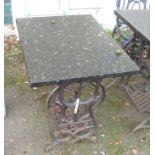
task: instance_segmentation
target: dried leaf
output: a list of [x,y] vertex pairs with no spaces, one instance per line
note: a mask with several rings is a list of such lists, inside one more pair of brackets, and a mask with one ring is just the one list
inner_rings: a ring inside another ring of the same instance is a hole
[[114,116],[112,116],[112,120],[116,120],[116,117]]
[[101,124],[99,124],[98,127],[102,128],[104,126]]
[[34,90],[35,90],[39,89],[36,87],[31,88]]
[[117,145],[120,143],[117,141],[114,143]]
[[144,142],[144,141],[143,137],[140,141],[143,142]]
[[121,144],[122,144],[122,141],[116,141],[115,143],[116,145]]
[[96,142],[97,144],[97,139],[94,135],[91,139],[93,141],[91,142],[95,144]]
[[101,151],[100,153],[101,155],[105,155],[105,152]]
[[14,141],[14,139],[10,138],[9,140],[12,144]]
[[123,104],[127,107],[131,105],[127,102],[126,102]]
[[31,151],[31,148],[32,147],[28,146],[25,148],[29,151]]
[[136,149],[132,149],[132,152],[134,155],[137,154],[137,150]]
[[122,144],[122,141],[119,141],[119,144]]
[[105,135],[103,134],[100,135],[101,137],[105,137]]

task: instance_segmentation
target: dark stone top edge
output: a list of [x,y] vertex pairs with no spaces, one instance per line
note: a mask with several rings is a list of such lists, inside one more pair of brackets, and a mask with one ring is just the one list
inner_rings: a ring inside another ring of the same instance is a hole
[[59,84],[57,85],[64,83],[70,83],[84,81],[95,81],[93,80],[97,79],[112,78],[128,75],[138,74],[140,72],[140,68],[139,70],[137,70],[130,72],[126,72],[122,73],[112,74],[101,76],[96,76],[84,77],[71,79],[63,80],[64,79],[60,80],[44,81],[39,82],[35,83],[31,83],[30,81],[30,87],[35,87],[46,86],[52,84],[50,85],[55,84]]

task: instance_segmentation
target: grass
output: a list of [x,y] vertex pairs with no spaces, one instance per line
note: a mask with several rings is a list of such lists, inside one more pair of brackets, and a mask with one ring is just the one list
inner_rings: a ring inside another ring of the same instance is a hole
[[14,48],[9,50],[5,52],[4,57],[5,70],[4,74],[5,78],[5,85],[17,83],[21,83],[26,81],[26,78],[25,67],[23,63],[23,56],[21,50],[21,48],[18,43]]
[[[54,155],[80,155],[78,154],[87,155],[99,155],[104,152],[108,155],[132,155],[136,154],[143,155],[141,154],[148,155],[149,153],[149,137],[148,130],[142,130],[134,134],[130,131],[135,125],[140,120],[145,117],[145,115],[137,111],[128,99],[126,93],[115,85],[107,92],[105,101],[100,107],[96,113],[96,119],[98,123],[98,127],[95,131],[97,139],[97,142],[93,144],[87,141],[85,141],[75,144],[71,147],[68,145],[61,145]],[[21,95],[25,93],[29,92],[33,93],[36,98],[40,103],[40,111],[45,112],[45,106],[44,104],[49,91],[53,88],[47,87],[41,87],[36,90],[32,90],[29,85],[25,83],[27,79],[25,67],[23,59],[23,56],[20,44],[18,42],[15,47],[5,52],[4,56],[5,62],[5,87],[9,87],[13,86],[18,88],[19,92]],[[108,79],[103,81],[106,85],[113,79]],[[89,87],[86,92],[90,93]]]

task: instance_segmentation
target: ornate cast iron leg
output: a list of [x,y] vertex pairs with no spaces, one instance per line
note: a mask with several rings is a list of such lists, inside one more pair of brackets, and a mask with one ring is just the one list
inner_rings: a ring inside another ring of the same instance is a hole
[[96,125],[94,114],[93,114],[96,109],[100,103],[102,103],[105,97],[105,90],[102,84],[100,79],[97,79],[93,81],[83,82],[83,81],[73,84],[62,84],[55,88],[49,95],[46,102],[47,110],[49,117],[51,121],[50,127],[51,127],[50,131],[50,135],[53,141],[52,145],[48,146],[45,151],[48,151],[52,150],[57,144],[68,142],[66,143],[74,143],[83,139],[88,139],[88,140],[92,139],[90,137],[93,133],[91,129],[95,127]]
[[101,99],[100,103],[103,102],[103,101],[105,97],[105,90],[103,86],[101,84],[101,80],[97,80],[99,81],[96,81],[94,85],[95,89],[94,93],[93,96],[94,94],[94,99],[88,106],[89,114],[93,121],[95,127],[96,125],[96,123],[95,118],[93,114],[93,110],[96,109],[96,108],[98,105],[95,106],[96,101],[97,97],[100,97],[98,95],[101,88],[101,92],[103,93],[101,97],[100,95]]

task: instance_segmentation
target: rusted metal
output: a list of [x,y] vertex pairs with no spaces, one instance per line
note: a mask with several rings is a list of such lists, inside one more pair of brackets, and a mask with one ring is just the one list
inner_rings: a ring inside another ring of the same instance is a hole
[[[67,84],[62,84],[55,88],[49,95],[46,102],[47,110],[49,117],[51,121],[50,128],[50,135],[52,139],[52,141],[54,141],[51,145],[46,148],[46,151],[50,151],[52,149],[57,145],[63,143],[71,143],[71,144],[81,140],[86,139],[91,140],[91,137],[93,133],[92,130],[96,125],[96,123],[95,119],[94,112],[98,106],[102,103],[105,97],[105,89],[103,85],[101,83],[101,79],[96,79],[93,81],[89,81],[85,82],[81,81],[78,83],[76,83],[76,87],[72,86],[74,85],[69,83]],[[86,87],[91,89],[87,91],[91,91],[86,95],[84,94],[86,90]],[[77,103],[77,99],[79,103],[75,114],[75,107]]]

